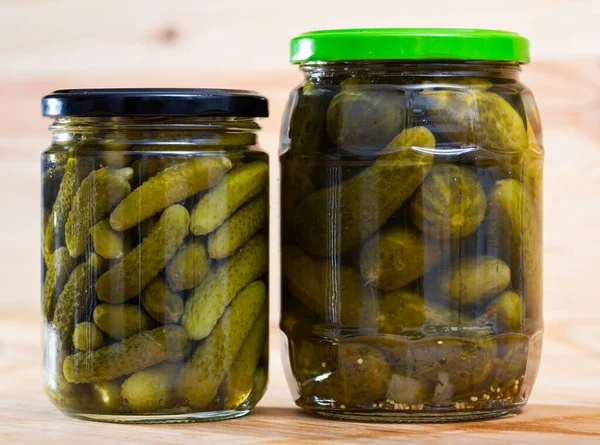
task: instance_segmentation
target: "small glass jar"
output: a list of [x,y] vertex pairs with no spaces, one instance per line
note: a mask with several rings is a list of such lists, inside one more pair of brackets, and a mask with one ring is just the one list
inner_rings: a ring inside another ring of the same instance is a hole
[[282,180],[282,331],[286,334],[289,359],[288,376],[297,405],[322,415],[342,419],[407,422],[468,420],[494,417],[518,410],[526,403],[536,376],[541,352],[542,320],[542,178],[543,150],[539,115],[532,93],[519,79],[522,64],[529,62],[528,41],[514,32],[436,29],[327,30],[304,34],[292,40],[292,62],[300,64],[305,80],[292,94],[282,132],[281,162]]
[[268,365],[268,155],[258,146],[258,119],[269,115],[266,98],[246,91],[189,89],[124,89],[116,90],[61,90],[42,98],[42,115],[52,117],[52,143],[42,156],[42,228],[44,348],[43,381],[47,395],[60,410],[73,417],[114,422],[184,422],[234,418],[248,413],[264,394]]

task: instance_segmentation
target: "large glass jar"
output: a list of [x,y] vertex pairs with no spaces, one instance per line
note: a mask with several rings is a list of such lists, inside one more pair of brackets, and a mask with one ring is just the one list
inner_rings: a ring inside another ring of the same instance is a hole
[[43,198],[42,257],[43,261],[44,387],[51,401],[66,414],[85,419],[125,422],[178,422],[231,418],[247,414],[262,396],[266,385],[268,362],[268,157],[257,144],[258,118],[268,116],[267,99],[254,93],[224,90],[76,90],[58,91],[42,99],[42,114],[53,117],[51,146],[42,154]]
[[305,33],[292,41],[292,62],[299,63],[306,80],[292,93],[282,133],[282,311],[281,328],[286,336],[289,359],[288,378],[297,406],[333,418],[381,421],[448,421],[493,417],[517,410],[527,402],[538,370],[542,331],[542,141],[539,116],[532,93],[519,79],[522,64],[528,62],[528,41],[509,32],[466,30],[372,29]]

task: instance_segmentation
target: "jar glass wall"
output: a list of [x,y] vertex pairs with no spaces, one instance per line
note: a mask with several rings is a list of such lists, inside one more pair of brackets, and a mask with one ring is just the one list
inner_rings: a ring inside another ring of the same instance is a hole
[[384,61],[308,61],[301,64],[306,80],[292,93],[284,126],[281,151],[282,185],[282,329],[285,334],[289,358],[287,376],[298,406],[334,418],[382,421],[441,421],[495,417],[524,406],[536,377],[541,349],[542,321],[542,181],[543,149],[539,115],[530,90],[519,81],[520,66],[517,62],[425,61],[388,60]]
[[111,116],[59,116],[52,122],[52,144],[42,155],[43,195],[42,256],[43,262],[44,384],[47,395],[58,408],[70,415],[86,419],[125,422],[197,421],[237,417],[248,412],[264,394],[268,365],[268,157],[257,144],[258,125],[255,118],[226,116],[115,115]]

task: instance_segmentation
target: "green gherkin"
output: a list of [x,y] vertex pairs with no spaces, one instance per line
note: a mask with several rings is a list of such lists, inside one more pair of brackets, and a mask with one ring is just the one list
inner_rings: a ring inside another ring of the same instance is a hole
[[471,145],[476,145],[484,149],[506,154],[524,151],[528,146],[528,137],[525,125],[521,117],[509,103],[496,93],[471,89],[426,90],[422,94],[428,101],[427,110],[433,123],[444,131],[447,138],[454,142]]
[[210,266],[210,258],[203,240],[196,238],[192,238],[182,245],[178,251],[166,267],[165,272],[165,276],[171,290],[176,292],[196,287],[203,281],[206,276]]
[[485,256],[464,259],[456,266],[450,269],[442,276],[440,285],[443,293],[456,297],[461,305],[467,305],[478,303],[503,291],[509,284],[511,280],[511,271],[509,267],[505,262],[498,258]]
[[412,222],[418,229],[429,237],[442,239],[455,238],[462,238],[469,235],[475,231],[484,219],[487,207],[487,198],[475,174],[465,168],[447,164],[440,164],[432,168],[428,176],[409,201],[409,215]]
[[363,245],[361,252],[361,272],[366,282],[374,285],[383,290],[388,290],[398,289],[407,285],[421,276],[438,262],[441,256],[440,247],[435,243],[426,243],[418,232],[411,228],[399,227],[388,227],[379,232]]
[[251,401],[250,405],[253,407],[260,401],[266,391],[268,376],[267,370],[264,367],[260,366],[255,371],[253,384],[251,396]]
[[[433,155],[430,151],[435,148],[435,139],[432,133],[424,127],[416,127],[405,130],[390,143],[384,152],[372,165],[353,177],[337,185],[312,193],[305,198],[296,209],[294,220],[294,230],[298,244],[308,253],[318,256],[327,256],[350,250],[369,237],[388,221],[394,212],[400,208],[422,182],[433,163]],[[330,211],[335,206],[335,212]]]
[[127,196],[114,210],[110,216],[110,224],[116,231],[123,231],[128,229],[170,206],[214,185],[219,182],[232,165],[231,161],[225,157],[213,157],[198,156],[172,165],[149,179]]
[[423,378],[433,383],[438,381],[444,373],[449,378],[449,383],[453,385],[455,391],[467,391],[472,390],[478,385],[485,380],[491,370],[493,361],[496,356],[496,344],[492,339],[474,340],[463,338],[435,337],[412,341],[406,343],[406,348],[396,348],[394,357],[398,363],[409,363],[414,377]]
[[327,259],[312,257],[296,246],[282,249],[282,274],[285,281],[287,290],[303,304],[324,319],[328,323],[367,327],[372,327],[376,325],[375,321],[377,304],[377,291],[363,284],[359,273],[352,268]]
[[520,332],[522,329],[524,315],[523,312],[523,308],[522,297],[517,293],[510,291],[505,291],[498,296],[486,309],[486,313],[496,315],[496,322],[499,329],[504,332]]
[[184,305],[184,301],[181,295],[172,291],[167,285],[163,276],[159,275],[148,284],[142,293],[140,301],[147,313],[151,315],[158,322],[164,324],[171,324],[178,323],[183,313]]
[[401,334],[404,329],[417,328],[423,325],[425,321],[425,310],[424,297],[406,289],[400,289],[389,292],[383,293],[379,299],[378,324],[380,333],[389,334]]
[[267,223],[269,206],[267,193],[264,193],[252,200],[248,202],[241,207],[213,233],[209,235],[208,244],[208,251],[211,257],[217,259],[225,258],[233,254],[258,232]]
[[406,124],[406,108],[401,91],[385,88],[358,85],[344,87],[341,92],[336,95],[330,104],[327,111],[327,129],[330,138],[340,146],[373,150],[381,149],[403,130]]
[[534,319],[540,323],[542,296],[542,235],[541,226],[531,194],[520,182],[512,179],[498,181],[490,190],[489,197],[490,219],[496,223],[498,230],[494,235],[502,240],[510,240],[499,244],[503,247],[501,254],[509,260],[512,271],[513,289],[521,294],[525,299],[526,318]]
[[128,182],[132,175],[132,170],[128,168],[118,170],[106,167],[91,172],[82,182],[74,197],[65,227],[66,244],[71,255],[76,258],[83,253],[87,244],[90,230],[96,223],[108,215],[113,206],[119,202],[130,193],[131,187]]
[[220,386],[231,369],[243,343],[260,313],[267,299],[267,290],[265,284],[261,281],[255,281],[246,286],[235,298],[226,310],[208,337],[198,347],[183,368],[176,383],[176,394],[180,397],[186,397],[191,407],[196,408],[206,407],[215,397]]
[[96,285],[96,291],[100,300],[113,304],[121,303],[138,295],[155,277],[159,275],[169,261],[175,254],[184,241],[189,231],[189,213],[182,205],[174,205],[169,207],[162,213],[161,217],[148,236],[135,248],[125,256],[123,260],[98,278]]
[[162,408],[168,407],[176,398],[174,392],[174,387],[177,375],[181,368],[180,364],[163,363],[137,372],[133,374],[124,381],[121,388],[121,395],[124,404],[136,413],[152,412]]
[[98,305],[93,312],[93,320],[98,328],[113,338],[120,339],[126,338],[140,331],[149,329],[153,323],[151,318],[144,311],[140,306],[133,304],[112,305],[103,303]]
[[115,379],[135,372],[179,355],[187,348],[187,337],[181,327],[173,325],[167,325],[148,331],[143,331],[116,343],[91,351],[83,351],[66,357],[63,367],[64,375],[68,382],[75,383],[92,383]]
[[253,238],[234,255],[211,270],[203,282],[195,288],[193,293],[186,302],[182,321],[182,325],[191,339],[200,340],[209,335],[234,297],[251,282],[262,277],[268,269],[268,242],[264,235],[259,234]]
[[253,385],[255,374],[267,336],[268,324],[268,310],[263,310],[255,322],[243,343],[230,371],[222,385],[225,409],[235,409],[248,398],[253,389]]
[[231,215],[242,205],[259,194],[268,186],[268,164],[263,161],[255,161],[237,167],[229,172],[220,183],[204,195],[195,206],[191,214],[191,232],[195,235],[204,235],[214,231]]
[[370,404],[385,397],[391,373],[390,361],[382,351],[366,344],[342,342],[337,346],[337,358],[334,362],[334,371],[319,383],[313,383],[313,395],[320,398],[330,399],[350,405],[368,403]]
[[106,259],[121,259],[130,249],[130,241],[125,233],[114,231],[111,226],[108,219],[103,219],[103,220],[94,225],[90,230],[90,234],[95,251],[102,257]]
[[95,402],[94,406],[96,411],[100,413],[111,414],[118,413],[125,410],[125,409],[121,395],[121,388],[122,382],[121,378],[116,380],[111,380],[99,382],[91,384],[91,387]]
[[57,300],[69,278],[69,276],[75,266],[75,261],[70,255],[66,247],[63,247],[56,250],[50,255],[47,267],[48,267],[45,277],[43,289],[43,314],[46,321],[51,320],[54,315],[54,310]]
[[82,351],[98,349],[100,347],[104,344],[105,338],[103,332],[92,322],[85,321],[77,324],[74,329],[73,336],[73,344],[76,349]]

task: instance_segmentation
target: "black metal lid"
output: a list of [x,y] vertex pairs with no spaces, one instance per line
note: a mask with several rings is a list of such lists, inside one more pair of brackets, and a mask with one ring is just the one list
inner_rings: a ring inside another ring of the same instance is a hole
[[213,116],[238,117],[268,117],[268,102],[266,98],[254,92],[241,90],[209,89],[140,88],[134,89],[84,89],[58,90],[44,97],[41,103],[42,115],[51,117],[68,116]]

